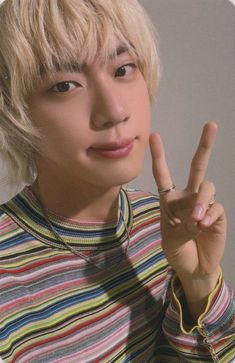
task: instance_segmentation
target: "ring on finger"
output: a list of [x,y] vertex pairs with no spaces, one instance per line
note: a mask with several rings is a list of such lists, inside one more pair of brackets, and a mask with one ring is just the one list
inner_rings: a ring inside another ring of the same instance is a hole
[[211,208],[214,203],[215,203],[216,199],[216,194],[214,194],[211,200],[208,205],[208,209]]
[[170,192],[175,189],[175,185],[173,183],[172,185],[166,188],[164,188],[158,189],[159,196],[160,195],[164,195]]

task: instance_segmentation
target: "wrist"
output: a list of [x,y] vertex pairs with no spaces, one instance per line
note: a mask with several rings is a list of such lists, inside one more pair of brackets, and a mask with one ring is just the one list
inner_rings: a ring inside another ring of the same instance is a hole
[[189,293],[189,298],[193,296],[193,299],[207,296],[214,288],[216,286],[220,273],[221,269],[219,268],[211,274],[207,274],[202,276],[187,276],[183,275],[183,276],[178,275],[179,280],[180,280],[183,287],[185,293]]
[[220,267],[217,271],[212,274],[201,277],[193,278],[187,278],[184,276],[182,277],[178,276],[179,279],[183,288],[184,293],[191,316],[195,322],[199,317],[205,310],[208,302],[208,298],[211,293],[215,288],[218,282],[221,270],[220,271]]

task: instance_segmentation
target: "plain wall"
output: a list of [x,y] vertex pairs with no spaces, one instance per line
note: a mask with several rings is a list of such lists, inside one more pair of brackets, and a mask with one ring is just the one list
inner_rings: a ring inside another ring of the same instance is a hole
[[[235,76],[235,7],[228,0],[142,0],[141,3],[145,6],[157,28],[160,41],[160,54],[163,70],[156,101],[152,114],[152,129],[161,133],[164,142],[168,161],[174,182],[180,188],[185,188],[191,159],[196,149],[204,123],[208,121],[216,121],[219,127],[218,135],[211,158],[206,178],[214,182],[217,190],[217,200],[224,204],[228,218],[228,233],[227,244],[222,264],[225,278],[231,285],[235,286],[235,187]],[[143,173],[130,185],[156,192],[156,188],[151,171],[151,159],[148,152]]]
[[[164,140],[168,161],[175,184],[181,188],[185,187],[191,159],[199,139],[202,127],[205,122],[212,120],[217,121],[219,128],[218,136],[210,162],[207,177],[216,184],[217,192],[217,200],[223,203],[226,209],[228,217],[228,234],[227,245],[222,265],[225,278],[231,285],[235,285],[234,277],[235,265],[235,238],[235,195],[234,191],[235,169],[235,119],[235,87],[234,80],[235,64],[234,41],[235,28],[234,23],[235,8],[228,0],[142,0],[141,3],[145,6],[157,28],[160,39],[160,52],[163,69],[162,77],[158,91],[157,101],[153,108],[153,130],[160,132]],[[151,171],[151,160],[148,152],[143,173],[130,185],[147,190],[157,192]],[[0,202],[6,201],[16,192],[15,188],[9,187],[6,168],[1,165],[0,178]]]

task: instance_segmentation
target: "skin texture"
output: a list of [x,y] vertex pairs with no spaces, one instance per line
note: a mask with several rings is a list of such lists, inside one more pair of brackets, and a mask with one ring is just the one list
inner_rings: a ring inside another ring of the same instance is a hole
[[[38,178],[33,187],[34,191],[39,195],[47,208],[63,216],[79,220],[104,221],[115,218],[117,214],[116,200],[121,185],[135,178],[139,173],[143,166],[145,151],[148,144],[150,129],[150,104],[148,90],[144,79],[137,65],[137,61],[127,52],[122,52],[115,60],[111,59],[105,67],[97,63],[85,65],[80,72],[57,72],[52,80],[46,78],[38,88],[29,98],[29,110],[33,121],[40,130],[42,137],[40,148],[42,152],[36,156],[36,163],[38,171]],[[130,153],[121,157],[106,157],[96,150],[111,142],[118,145],[127,141],[132,143]]]
[[[146,83],[137,65],[137,61],[127,52],[121,52],[116,60],[112,59],[105,66],[97,63],[85,64],[79,72],[59,71],[51,78],[45,78],[28,100],[30,116],[42,134],[40,147],[41,152],[36,155],[36,163],[39,176],[31,188],[48,210],[68,218],[79,221],[108,222],[117,218],[118,196],[121,185],[134,179],[142,169],[145,151],[149,141],[150,127],[150,104]],[[186,188],[182,190],[175,190],[160,197],[161,215],[162,245],[168,260],[176,272],[182,283],[193,321],[205,310],[208,295],[215,286],[218,279],[220,262],[223,254],[226,236],[226,219],[223,207],[218,202],[207,208],[215,193],[215,186],[204,179],[212,147],[216,137],[217,127],[214,123],[207,123],[204,128],[198,148],[193,159]],[[167,188],[172,185],[172,179],[165,157],[163,144],[158,133],[150,135],[150,144],[153,162],[153,172],[158,189]],[[127,144],[132,146],[127,150],[118,150]]]
[[[215,187],[213,183],[204,180],[209,159],[215,139],[217,131],[217,127],[215,123],[211,122],[206,124],[203,130],[199,145],[192,161],[187,184],[185,190],[174,190],[166,194],[161,196],[161,214],[162,246],[169,262],[176,272],[181,281],[192,316],[195,321],[204,310],[208,295],[215,286],[218,279],[220,262],[224,251],[226,236],[226,218],[222,204],[215,202],[211,207],[207,207],[214,198],[215,192]],[[172,185],[172,180],[168,166],[165,157],[164,148],[159,134],[152,134],[150,138],[150,142],[153,161],[153,172],[157,185],[159,189]]]

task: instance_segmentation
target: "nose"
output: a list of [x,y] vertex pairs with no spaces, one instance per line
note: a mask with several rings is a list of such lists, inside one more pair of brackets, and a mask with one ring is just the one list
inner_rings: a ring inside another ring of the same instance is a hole
[[105,82],[100,82],[94,86],[93,99],[93,106],[92,110],[91,121],[93,128],[98,129],[103,129],[111,127],[119,123],[128,121],[129,117],[127,110],[127,105],[124,100],[124,95],[120,91],[117,85],[114,85],[104,81]]

